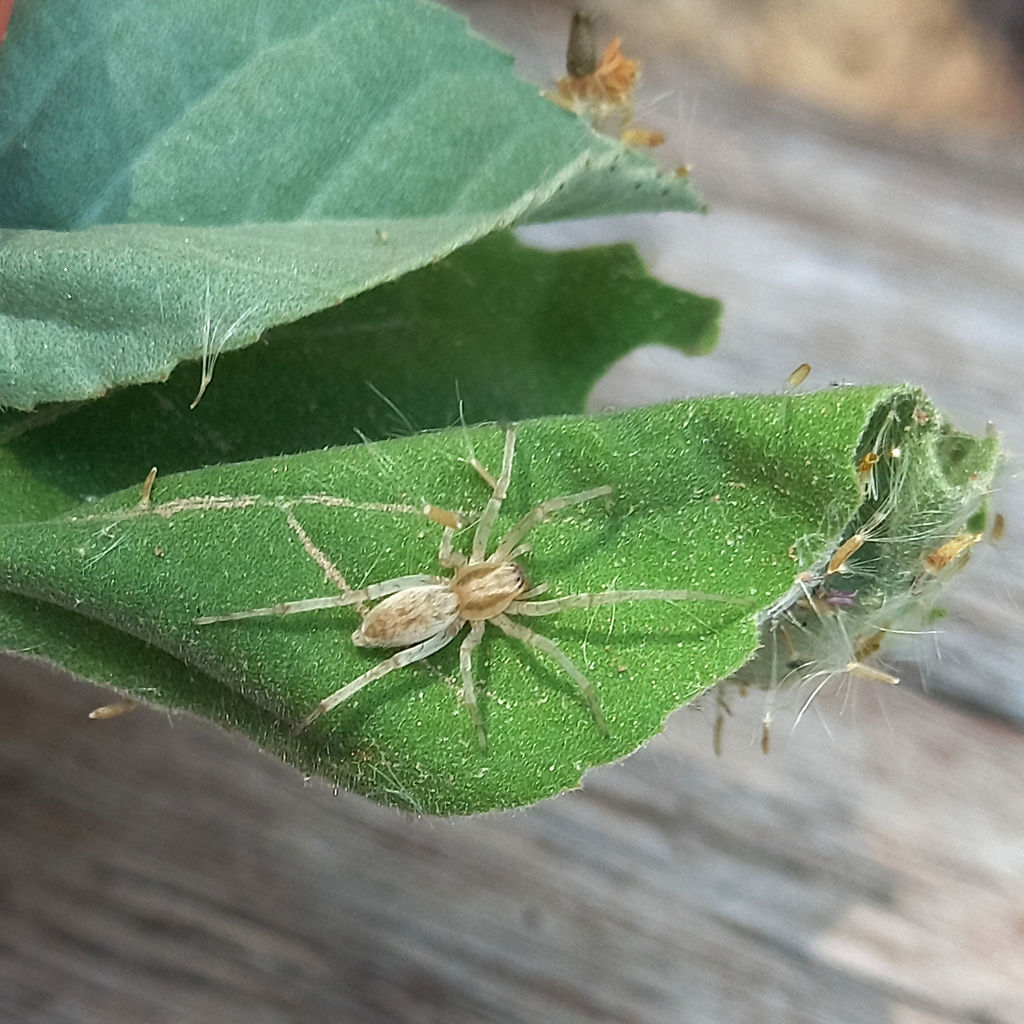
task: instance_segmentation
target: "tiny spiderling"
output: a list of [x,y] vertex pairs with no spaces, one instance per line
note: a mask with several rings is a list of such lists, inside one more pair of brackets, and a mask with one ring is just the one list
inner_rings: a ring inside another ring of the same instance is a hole
[[[497,481],[478,466],[481,477],[493,482],[492,493],[476,525],[469,556],[452,548],[458,518],[452,513],[426,505],[425,515],[443,527],[438,557],[441,567],[453,571],[450,577],[422,574],[395,577],[355,591],[344,587],[341,595],[287,602],[268,607],[195,618],[196,625],[289,614],[353,605],[363,618],[351,637],[355,646],[400,649],[324,699],[296,727],[298,734],[321,716],[350,699],[365,686],[391,672],[424,659],[446,647],[468,624],[469,630],[460,647],[459,660],[463,700],[474,722],[480,748],[486,750],[486,731],[477,701],[471,659],[482,639],[486,622],[549,657],[574,681],[602,736],[610,735],[593,684],[555,642],[515,620],[520,616],[533,617],[627,602],[701,600],[748,606],[749,600],[687,590],[643,589],[571,594],[541,601],[532,600],[549,589],[547,584],[532,586],[517,558],[529,549],[523,542],[529,532],[561,510],[611,495],[612,487],[605,485],[545,500],[526,513],[487,554],[490,538],[509,485],[515,449],[515,427],[506,429],[502,469]],[[367,611],[362,602],[380,600]],[[317,549],[317,562],[327,557]]]
[[1005,530],[1005,519],[1003,513],[996,513],[991,526],[990,539],[993,543],[998,543],[1003,537]]
[[790,389],[796,389],[807,377],[810,373],[812,369],[810,363],[804,362],[799,365],[787,378],[787,387]]
[[129,712],[135,709],[138,705],[135,701],[129,698],[124,698],[109,704],[105,705],[96,708],[88,714],[88,718],[94,720],[105,720],[113,718]]

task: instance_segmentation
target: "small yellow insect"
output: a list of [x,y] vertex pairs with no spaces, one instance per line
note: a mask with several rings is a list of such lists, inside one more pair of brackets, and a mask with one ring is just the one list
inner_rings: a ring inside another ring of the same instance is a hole
[[131,711],[137,707],[137,703],[128,697],[115,702],[98,707],[89,713],[88,717],[93,720],[104,720],[116,717]]
[[1003,537],[1005,529],[1005,519],[1003,513],[997,513],[994,517],[990,534],[990,540],[997,544]]
[[811,371],[811,364],[804,362],[797,367],[787,378],[787,386],[791,389],[795,389],[807,378]]
[[621,132],[620,139],[624,144],[633,148],[654,148],[664,144],[666,138],[663,132],[655,130],[640,128],[626,128]]
[[149,506],[154,485],[158,471],[157,467],[153,466],[150,470],[145,479],[142,486],[139,504],[139,508],[145,508]]
[[955,536],[924,556],[925,569],[928,573],[935,574],[939,573],[946,569],[950,564],[960,560],[962,565],[966,563],[966,555],[970,550],[981,538],[981,534],[968,531],[961,531]]
[[826,569],[826,575],[844,571],[848,560],[858,551],[869,538],[869,529],[864,529],[854,534],[844,542],[833,554]]

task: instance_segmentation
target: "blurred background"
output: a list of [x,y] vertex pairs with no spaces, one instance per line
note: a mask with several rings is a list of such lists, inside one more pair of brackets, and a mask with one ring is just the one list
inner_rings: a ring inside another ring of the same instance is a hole
[[[798,363],[813,364],[805,386],[913,380],[964,430],[1004,432],[1011,459],[992,504],[1008,521],[998,545],[980,545],[955,587],[941,636],[911,638],[885,661],[902,680],[899,688],[835,681],[797,728],[778,718],[770,756],[760,754],[761,696],[733,703],[720,758],[711,753],[713,711],[682,710],[643,752],[590,774],[583,790],[524,811],[456,821],[412,820],[312,782],[207,724],[144,711],[99,723],[85,717],[109,695],[12,660],[0,663],[5,708],[0,756],[0,1016],[9,1021],[712,1022],[891,1022],[895,1024],[1013,1024],[1024,1019],[1024,691],[1020,640],[1024,559],[1020,547],[1024,290],[1024,12],[1014,1],[594,0],[598,51],[615,35],[642,64],[635,123],[667,136],[651,157],[668,168],[688,165],[709,215],[636,216],[529,228],[529,242],[558,247],[632,240],[658,277],[725,300],[722,342],[711,356],[690,360],[660,346],[640,349],[611,371],[591,398],[594,410],[706,393],[779,390]],[[520,74],[546,90],[562,73],[572,3],[466,0],[450,4],[516,56]]]
[[485,8],[518,7],[523,21],[554,31],[553,22],[561,17],[566,25],[577,9],[592,16],[605,36],[622,35],[629,50],[646,58],[666,56],[753,88],[803,100],[819,108],[870,122],[935,133],[1019,134],[1024,128],[1024,7],[1013,0],[908,0],[897,5],[879,0],[732,0],[608,0],[492,3],[468,1],[454,4],[479,22]]

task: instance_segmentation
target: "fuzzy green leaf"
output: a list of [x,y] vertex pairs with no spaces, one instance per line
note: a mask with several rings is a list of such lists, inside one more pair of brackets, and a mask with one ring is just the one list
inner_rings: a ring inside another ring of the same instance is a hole
[[473,35],[455,13],[414,0],[273,0],[254,5],[236,0],[185,0],[168,6],[133,0],[50,0],[16,7],[0,63],[0,404],[28,410],[39,403],[92,397],[118,385],[163,379],[183,360],[249,345],[272,326],[294,321],[445,256],[461,246],[511,223],[642,209],[698,209],[701,203],[685,183],[551,104],[512,74],[510,59]]
[[[225,461],[239,461],[438,428],[464,421],[507,420],[581,411],[594,384],[610,365],[638,345],[660,343],[692,355],[706,353],[716,341],[721,306],[716,300],[683,292],[650,278],[631,246],[622,245],[551,254],[523,246],[508,233],[497,233],[452,254],[448,259],[267,335],[266,344],[228,354],[218,361],[213,382],[195,409],[190,408],[200,383],[200,368],[195,362],[178,368],[167,383],[124,389],[100,401],[47,407],[30,414],[8,412],[0,421],[0,521],[47,516],[74,505],[85,498],[137,484],[155,463],[163,475]],[[41,486],[41,509],[33,510],[34,493]]]
[[[566,417],[521,423],[512,483],[496,535],[541,499],[604,484],[614,487],[613,497],[569,509],[536,529],[525,564],[533,582],[551,584],[551,595],[631,588],[687,588],[750,601],[749,605],[693,601],[636,603],[528,620],[528,624],[560,644],[596,685],[612,737],[601,737],[573,683],[543,656],[489,627],[474,664],[490,749],[480,752],[470,716],[458,701],[458,645],[379,680],[296,737],[290,730],[320,699],[380,661],[380,652],[356,649],[348,638],[359,617],[349,608],[196,627],[193,618],[335,593],[288,524],[290,512],[354,587],[403,574],[436,571],[440,528],[420,512],[426,502],[471,516],[483,506],[487,490],[465,460],[470,450],[493,471],[500,463],[501,431],[486,426],[201,470],[158,479],[152,506],[141,508],[137,489],[96,502],[49,521],[13,524],[0,530],[0,586],[25,598],[5,621],[22,646],[145,700],[199,711],[247,733],[296,765],[385,802],[435,813],[461,813],[521,805],[576,785],[587,767],[624,756],[659,730],[667,714],[743,664],[757,647],[757,614],[789,590],[796,573],[826,556],[862,503],[855,463],[877,410],[896,410],[916,493],[949,492],[964,506],[985,486],[977,461],[965,480],[949,470],[949,438],[918,394],[879,388],[837,390],[800,397],[705,399],[597,418]],[[56,630],[41,625],[50,605],[59,608]]]

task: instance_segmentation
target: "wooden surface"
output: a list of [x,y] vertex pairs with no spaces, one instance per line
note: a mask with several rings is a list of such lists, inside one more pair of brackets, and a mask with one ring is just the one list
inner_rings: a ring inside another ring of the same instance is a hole
[[[683,710],[645,751],[589,776],[584,790],[521,812],[455,821],[411,820],[314,783],[207,724],[142,711],[102,723],[85,718],[106,694],[8,659],[0,670],[0,1020],[18,1022],[551,1022],[851,1022],[1015,1024],[1024,1019],[1024,687],[1021,682],[1021,482],[1009,477],[996,501],[1009,522],[1003,546],[981,551],[962,578],[948,635],[907,650],[896,665],[905,685],[826,694],[795,731],[779,722],[768,758],[757,749],[760,698],[737,704],[720,759],[711,753],[711,716]],[[657,63],[646,68],[649,92],[664,93],[671,162],[689,162],[714,211],[709,217],[642,218],[532,230],[529,237],[566,242],[635,238],[656,271],[675,283],[724,297],[728,307],[718,353],[692,362],[660,349],[635,354],[598,389],[595,406],[727,390],[775,390],[804,359],[814,364],[812,382],[913,379],[969,430],[995,419],[1015,452],[1024,451],[1021,383],[1024,378],[1024,144],[911,141],[840,123]],[[504,17],[498,5],[466,4],[539,69],[558,70],[560,22]]]

